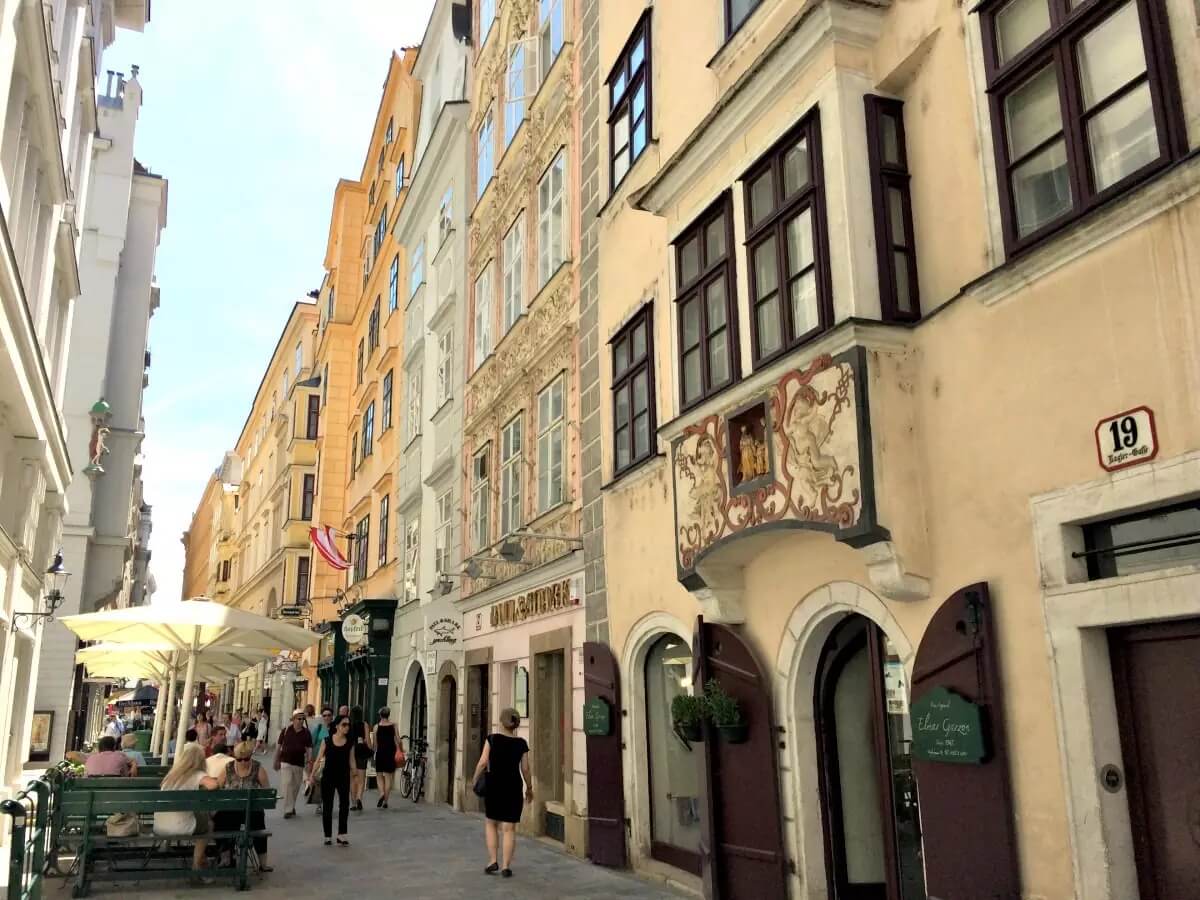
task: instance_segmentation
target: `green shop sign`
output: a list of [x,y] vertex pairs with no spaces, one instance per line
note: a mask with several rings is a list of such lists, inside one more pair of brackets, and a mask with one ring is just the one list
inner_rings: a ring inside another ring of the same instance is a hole
[[982,713],[979,706],[940,686],[934,688],[912,704],[910,713],[913,731],[912,753],[918,759],[927,761],[968,764],[980,764],[987,755]]
[[602,698],[594,698],[585,702],[583,709],[584,732],[586,736],[609,736],[611,732],[611,708],[608,702]]

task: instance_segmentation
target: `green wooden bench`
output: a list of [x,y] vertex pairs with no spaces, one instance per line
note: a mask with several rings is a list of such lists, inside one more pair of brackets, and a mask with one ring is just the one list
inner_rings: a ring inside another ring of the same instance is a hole
[[[156,788],[115,788],[106,784],[102,786],[64,788],[60,802],[65,830],[73,826],[77,828],[79,845],[76,854],[76,879],[73,889],[73,897],[87,896],[92,880],[134,881],[192,877],[190,853],[181,858],[164,848],[193,845],[197,839],[231,841],[235,849],[235,866],[230,869],[205,869],[205,877],[232,879],[239,890],[247,890],[249,856],[254,837],[268,837],[270,832],[250,830],[249,824],[251,812],[263,812],[276,808],[276,791],[272,789],[165,791]],[[216,831],[194,836],[159,836],[146,829],[137,836],[111,837],[104,833],[103,822],[114,813],[131,813],[149,821],[156,812],[216,813],[221,811],[240,812],[245,816],[243,827],[235,831]],[[99,862],[107,863],[108,869],[102,872],[96,869]],[[151,866],[165,862],[177,863],[171,867]],[[137,863],[137,868],[120,867],[127,862]],[[127,782],[132,779],[112,779]]]
[[171,767],[164,765],[147,765],[138,767],[138,777],[148,777],[155,776],[160,779],[168,773]]

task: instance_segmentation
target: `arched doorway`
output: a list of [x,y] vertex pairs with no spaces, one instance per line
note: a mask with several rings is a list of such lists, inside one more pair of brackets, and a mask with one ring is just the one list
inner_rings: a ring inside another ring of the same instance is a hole
[[427,691],[425,677],[422,669],[419,665],[416,669],[410,708],[408,733],[410,737],[423,741],[427,739]]
[[440,737],[437,755],[439,773],[443,787],[441,801],[453,806],[454,802],[457,717],[457,687],[456,680],[451,674],[445,674],[440,683],[438,701],[439,708],[438,727]]
[[814,706],[829,893],[830,900],[925,900],[924,865],[916,786],[911,763],[911,728],[908,715],[908,681],[900,654],[884,632],[864,616],[850,614],[834,628],[823,646],[817,671]]

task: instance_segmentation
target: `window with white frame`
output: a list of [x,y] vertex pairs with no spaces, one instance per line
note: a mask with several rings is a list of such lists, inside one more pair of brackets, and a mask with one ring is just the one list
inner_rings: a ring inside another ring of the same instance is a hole
[[539,9],[539,39],[541,63],[541,75],[543,80],[563,47],[565,34],[564,7],[566,0],[540,0]]
[[471,513],[473,549],[477,552],[490,546],[490,474],[489,467],[490,445],[486,445],[472,457],[472,504]]
[[522,38],[512,42],[509,47],[504,118],[505,148],[511,143],[525,117],[527,101],[536,94],[538,77],[536,60],[538,49],[536,38]]
[[415,295],[416,291],[425,280],[424,264],[425,246],[423,238],[414,248],[410,260],[409,285],[409,298]]
[[565,238],[565,173],[566,159],[565,150],[561,150],[540,180],[538,195],[538,259],[539,287],[544,286],[566,259]]
[[303,343],[299,342],[296,347],[295,360],[295,370],[298,377],[304,366],[304,350]]
[[489,34],[496,15],[496,0],[480,0],[479,5],[479,45],[481,46],[486,40]]
[[492,263],[489,262],[476,280],[474,304],[474,345],[473,368],[477,369],[492,351]]
[[[453,186],[448,186],[442,198],[439,210],[438,231],[439,247],[443,244],[453,230]],[[440,286],[439,290],[444,291],[444,286]]]
[[419,516],[413,515],[406,523],[404,542],[404,581],[403,586],[405,603],[418,598],[419,539]]
[[565,376],[561,374],[539,394],[538,403],[538,510],[540,514],[561,503],[564,497],[564,442],[565,438],[564,395]]
[[523,223],[525,211],[521,211],[503,239],[502,252],[502,289],[503,293],[502,330],[505,334],[511,328],[523,311],[524,235]]
[[436,404],[438,408],[450,399],[452,388],[453,370],[453,330],[449,328],[439,336],[438,345],[437,379],[436,390]]
[[522,494],[521,485],[522,447],[523,431],[521,413],[503,427],[501,435],[500,535],[508,535],[522,525],[521,512]]
[[493,110],[489,109],[485,115],[477,134],[477,196],[481,197],[494,174],[494,131]]
[[422,372],[418,369],[409,373],[405,383],[406,391],[406,419],[404,424],[406,443],[421,434],[421,408]]
[[448,572],[451,563],[450,550],[453,514],[452,491],[448,490],[436,498],[435,511],[435,569],[439,575]]

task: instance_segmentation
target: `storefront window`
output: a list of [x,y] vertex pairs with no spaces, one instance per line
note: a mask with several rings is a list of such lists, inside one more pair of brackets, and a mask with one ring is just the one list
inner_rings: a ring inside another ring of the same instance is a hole
[[689,693],[691,685],[691,650],[683,639],[675,635],[663,635],[648,651],[645,667],[646,689],[646,708],[650,779],[652,855],[674,865],[691,869],[694,863],[691,857],[700,850],[700,802],[696,754],[699,750],[685,742],[673,729],[670,704],[677,695]]

